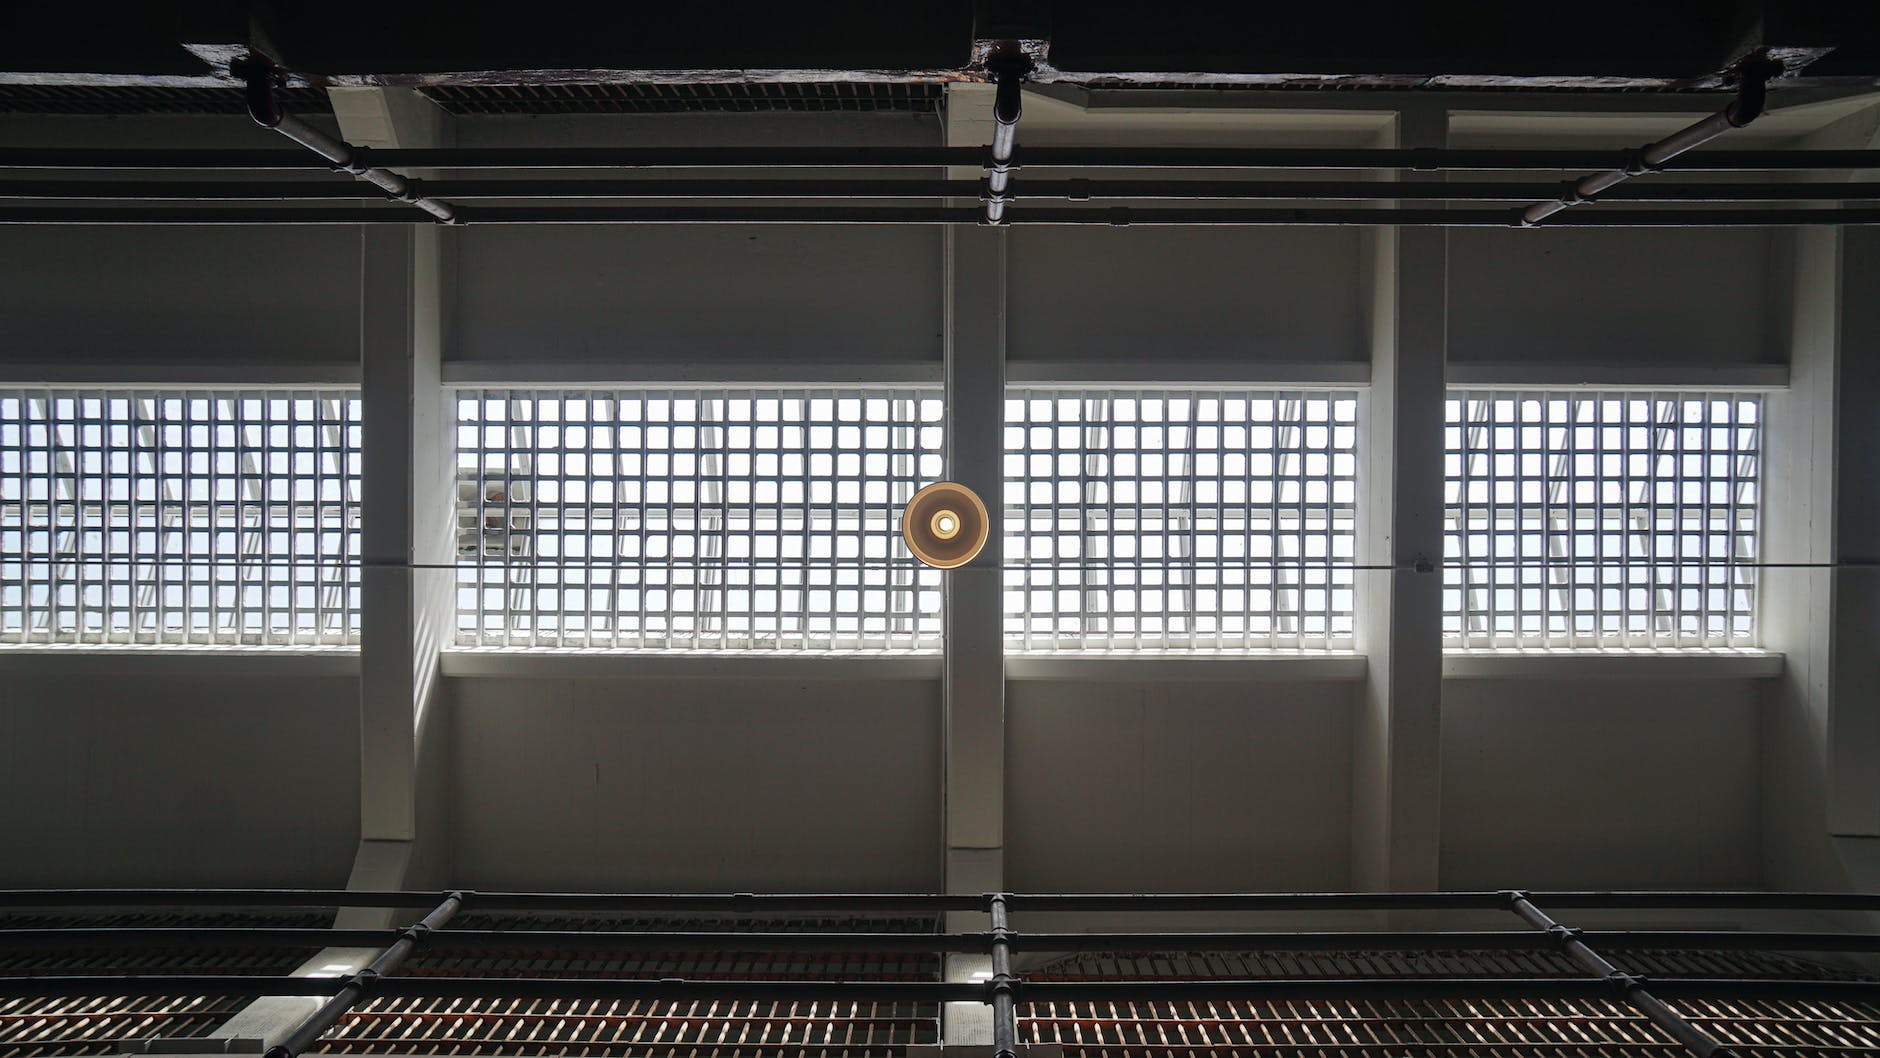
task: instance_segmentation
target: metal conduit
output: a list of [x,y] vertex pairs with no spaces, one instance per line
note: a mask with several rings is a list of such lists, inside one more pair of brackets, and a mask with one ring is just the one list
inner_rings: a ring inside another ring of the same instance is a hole
[[[780,179],[659,179],[437,180],[424,183],[426,197],[446,202],[488,200],[587,201],[611,199],[797,200],[882,200],[968,198],[981,193],[980,184],[969,180],[904,179]],[[1523,201],[1545,196],[1550,189],[1541,185],[1493,182],[1395,183],[1372,181],[1240,181],[1073,179],[1026,181],[1022,186],[1007,184],[1005,200],[1232,201]],[[349,181],[269,181],[245,184],[230,181],[0,180],[0,199],[22,201],[308,202],[373,200],[380,195]],[[1692,203],[1880,200],[1880,182],[1826,183],[1646,183],[1616,187],[1601,195],[1601,202]]]
[[988,65],[996,77],[996,92],[993,111],[994,125],[988,169],[985,221],[996,226],[1003,221],[1016,143],[1017,128],[1022,108],[1022,84],[1033,63],[1020,53],[994,56]]
[[1757,119],[1765,108],[1768,78],[1782,73],[1782,65],[1763,59],[1745,65],[1741,70],[1742,82],[1736,99],[1719,112],[1643,148],[1634,160],[1621,168],[1588,176],[1573,185],[1562,196],[1532,204],[1521,213],[1521,226],[1534,226],[1565,209],[1591,201],[1601,193],[1632,177],[1658,171],[1670,160],[1733,129],[1745,127]]
[[1556,940],[1564,954],[1583,970],[1613,983],[1625,1001],[1699,1058],[1734,1058],[1734,1052],[1722,1046],[1711,1036],[1685,1019],[1649,992],[1640,978],[1624,973],[1596,953],[1582,940],[1578,931],[1563,926],[1541,911],[1523,895],[1516,893],[1511,902],[1511,910],[1529,924]]
[[[1046,169],[1184,169],[1545,172],[1621,169],[1632,160],[1631,152],[1604,150],[1544,150],[1505,148],[1154,148],[1014,147],[1013,164]],[[377,150],[370,155],[377,166],[444,170],[591,170],[788,168],[915,169],[983,166],[984,149],[971,147],[767,147],[649,148],[558,148],[458,147]],[[299,152],[184,148],[56,148],[0,147],[0,169],[207,171],[330,171],[331,166]],[[1660,168],[1669,172],[1788,172],[1880,169],[1880,149],[1702,151],[1666,161]]]
[[326,134],[282,110],[276,94],[282,80],[281,71],[265,60],[252,55],[232,64],[230,73],[244,80],[248,112],[252,120],[315,152],[338,169],[379,188],[392,200],[418,207],[443,224],[455,221],[455,210],[451,205],[417,193],[413,182],[390,170],[368,164],[364,161],[365,151]]
[[[484,206],[455,211],[453,225],[621,225],[644,224],[936,225],[984,223],[984,212],[976,207],[833,206],[814,207],[733,207],[637,206],[562,207]],[[1222,209],[1104,207],[1005,211],[1000,225],[1276,227],[1524,227],[1519,218],[1501,209],[1226,208]],[[209,226],[410,224],[414,218],[395,207],[278,207],[216,208],[81,206],[0,206],[0,225],[202,225]],[[1549,221],[1547,227],[1630,228],[1654,227],[1693,228],[1856,226],[1880,224],[1880,208],[1629,210],[1570,215]]]
[[346,979],[344,986],[278,1044],[268,1050],[265,1058],[294,1058],[307,1049],[354,1007],[382,976],[395,972],[428,934],[445,926],[463,905],[463,894],[452,893],[418,923],[402,932],[401,936],[364,969]]

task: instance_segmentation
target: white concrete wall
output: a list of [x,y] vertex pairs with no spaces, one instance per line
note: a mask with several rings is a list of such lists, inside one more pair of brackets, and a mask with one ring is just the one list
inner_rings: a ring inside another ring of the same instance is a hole
[[1758,748],[1761,708],[1757,686],[1747,680],[1469,679],[1447,681],[1444,688],[1443,753],[1442,883],[1446,888],[1755,888],[1761,884],[1759,803],[1762,789]]
[[218,666],[204,665],[193,673],[85,673],[75,666],[33,675],[8,673],[0,706],[0,887],[63,886],[343,886],[358,838],[359,748],[356,678],[218,673]]
[[1349,882],[1348,824],[1354,683],[1291,682],[1163,684],[1013,681],[1007,688],[1007,883],[1016,891],[1067,892],[1249,891],[1342,889]]
[[717,891],[932,891],[939,885],[939,687],[932,681],[594,679],[455,679],[453,835],[456,883],[480,888]]

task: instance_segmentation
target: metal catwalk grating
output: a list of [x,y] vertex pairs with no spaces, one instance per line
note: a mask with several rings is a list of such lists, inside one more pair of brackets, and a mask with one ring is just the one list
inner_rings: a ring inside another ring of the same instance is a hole
[[[345,1018],[319,1042],[322,1053],[403,1052],[628,1058],[898,1058],[909,1045],[938,1042],[938,1007],[924,1003],[709,1000],[664,1001],[536,999],[399,998],[370,1000]],[[401,970],[403,976],[745,980],[938,981],[942,970],[938,955],[895,952],[782,952],[767,950],[762,937],[753,937],[751,951],[643,952],[553,950],[522,943],[509,950],[452,951],[447,930]],[[460,929],[763,931],[770,932],[932,932],[932,919],[794,919],[790,920],[631,918],[584,916],[492,916],[471,914],[452,923]]]
[[[1606,1001],[1472,999],[1468,1000],[1335,1001],[1059,1002],[1020,1006],[1020,1040],[1033,1044],[1059,1044],[1068,1058],[1231,1058],[1235,1056],[1310,1055],[1320,1058],[1403,1058],[1407,1055],[1478,1058],[1624,1058],[1689,1053],[1630,1007]],[[1566,958],[1554,952],[1375,952],[1324,953],[1099,953],[1059,959],[1026,976],[1032,980],[1070,980],[1415,977],[1573,977],[1579,973]],[[1748,1056],[1825,1056],[1880,1053],[1880,1009],[1866,1004],[1730,1000],[1673,1004],[1695,1023]],[[1822,978],[1863,976],[1771,952],[1637,951],[1624,953],[1624,969],[1656,978],[1697,977]]]
[[756,83],[500,85],[454,85],[423,88],[424,95],[451,113],[461,115],[604,113],[770,112],[936,112],[943,88],[938,83]]
[[[121,1053],[127,1040],[208,1035],[249,1003],[246,998],[189,996],[132,997],[103,995],[84,997],[0,997],[0,1058],[33,1058]],[[54,952],[0,951],[0,976],[91,974],[100,975],[267,975],[291,973],[309,955],[309,950],[266,950],[247,947],[228,949],[124,947],[101,944],[92,948]],[[22,929],[124,927],[167,928],[214,927],[324,927],[331,924],[331,914],[314,912],[262,914],[210,913],[130,913],[82,915],[43,913],[0,914],[0,929]]]
[[[0,85],[0,113],[52,115],[237,115],[247,117],[243,91],[238,87],[171,87],[140,85]],[[324,88],[281,88],[276,95],[286,112],[304,114],[330,113],[330,107]]]

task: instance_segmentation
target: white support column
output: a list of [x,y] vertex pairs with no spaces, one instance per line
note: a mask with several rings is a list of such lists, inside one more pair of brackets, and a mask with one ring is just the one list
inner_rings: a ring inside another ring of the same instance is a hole
[[[1818,563],[1817,568],[1770,568],[1761,577],[1763,639],[1787,658],[1781,683],[1772,690],[1764,731],[1764,882],[1772,888],[1866,889],[1880,884],[1880,653],[1874,649],[1874,630],[1880,619],[1880,494],[1874,452],[1880,429],[1880,304],[1871,293],[1880,286],[1880,237],[1867,228],[1784,231],[1777,240],[1786,269],[1775,298],[1787,308],[1786,344],[1791,366],[1790,387],[1769,399],[1765,430],[1765,559],[1772,563]],[[1880,144],[1879,105],[1847,117],[1800,144],[1809,149],[1870,148]]]
[[[1366,266],[1371,286],[1372,385],[1367,409],[1361,562],[1393,568],[1362,573],[1357,646],[1369,657],[1368,673],[1355,724],[1352,806],[1352,871],[1354,888],[1365,890],[1427,890],[1437,888],[1440,840],[1441,601],[1443,412],[1447,306],[1447,233],[1441,228],[1376,228],[1365,235]],[[1396,141],[1406,147],[1442,147],[1446,136],[1446,111],[1419,107],[1399,114]]]
[[[348,883],[349,890],[405,888],[418,857],[445,837],[420,827],[419,766],[425,752],[442,752],[426,735],[435,722],[440,650],[454,624],[452,571],[415,568],[453,561],[453,453],[439,370],[450,294],[446,233],[425,223],[417,226],[366,226],[361,229],[360,353],[363,399],[360,694],[361,724],[361,838]],[[332,89],[343,138],[361,147],[436,146],[447,143],[446,114],[406,89]],[[266,997],[256,1000],[210,1035],[217,1039],[260,1039],[264,1047],[278,1043],[321,1005],[313,997]],[[327,948],[297,967],[294,976],[339,976],[360,971],[380,953],[376,948]],[[386,928],[393,923],[393,911],[345,908],[336,917],[337,928]]]
[[[945,881],[948,893],[985,893],[1004,889],[1004,671],[1002,617],[1003,430],[1005,315],[1005,233],[987,228],[949,227],[945,234],[945,317],[947,475],[979,493],[990,513],[990,542],[978,560],[946,574],[944,700],[944,805]],[[991,86],[952,85],[947,96],[947,143],[954,146],[987,144],[991,133]],[[947,1045],[991,1045],[991,1009],[978,1003],[947,1004],[941,1038]],[[989,957],[955,954],[946,959],[947,980],[975,980],[991,972]],[[984,914],[949,915],[949,929],[985,930]],[[980,171],[962,169],[950,174],[955,178],[976,178]]]

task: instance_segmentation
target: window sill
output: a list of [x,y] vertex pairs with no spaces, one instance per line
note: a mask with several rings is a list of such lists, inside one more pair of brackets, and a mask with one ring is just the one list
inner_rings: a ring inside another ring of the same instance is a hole
[[751,651],[747,652],[650,652],[541,648],[446,648],[440,659],[444,676],[470,678],[723,678],[939,680],[945,666],[940,652],[895,653]]
[[1104,681],[1109,680],[1177,682],[1293,679],[1298,680],[1362,680],[1367,672],[1367,659],[1358,653],[1330,651],[1314,652],[1303,651],[1254,654],[1166,653],[1067,653],[1007,654],[1005,664],[1008,680]]
[[1752,649],[1690,649],[1686,650],[1510,649],[1453,649],[1444,651],[1443,676],[1447,679],[1505,678],[1659,679],[1720,678],[1777,678],[1783,673],[1785,658],[1780,652]]
[[17,675],[230,676],[358,676],[361,668],[357,646],[293,647],[153,645],[147,646],[108,645],[32,646],[0,646],[0,673]]

